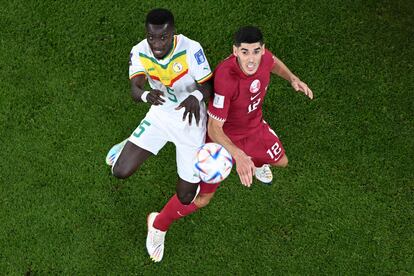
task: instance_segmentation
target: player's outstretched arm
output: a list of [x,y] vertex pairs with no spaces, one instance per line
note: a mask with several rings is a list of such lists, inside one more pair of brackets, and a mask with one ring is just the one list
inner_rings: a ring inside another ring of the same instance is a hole
[[224,122],[219,121],[214,119],[210,116],[208,123],[208,134],[212,141],[220,144],[225,147],[236,161],[237,172],[239,176],[241,183],[245,186],[250,187],[252,183],[253,179],[253,175],[255,170],[255,166],[253,162],[249,156],[245,154],[242,150],[232,143],[228,136],[224,133],[223,128]]
[[205,101],[209,99],[212,90],[211,83],[208,81],[202,84],[197,84],[197,90],[193,91],[189,96],[176,107],[176,111],[182,108],[186,108],[183,115],[183,121],[186,120],[187,114],[190,126],[194,116],[197,125],[199,125],[200,117],[200,102],[204,100]]
[[298,77],[294,75],[284,63],[280,60],[277,57],[273,56],[274,62],[272,72],[273,73],[281,77],[290,82],[295,91],[301,91],[311,99],[313,99],[313,94],[312,90],[308,87],[306,83],[302,82]]
[[134,101],[139,102],[147,102],[153,105],[162,105],[165,101],[166,100],[161,97],[163,96],[163,92],[159,90],[155,90],[155,89],[148,91],[144,91],[144,87],[146,80],[145,76],[144,75],[140,75],[131,79],[131,95]]

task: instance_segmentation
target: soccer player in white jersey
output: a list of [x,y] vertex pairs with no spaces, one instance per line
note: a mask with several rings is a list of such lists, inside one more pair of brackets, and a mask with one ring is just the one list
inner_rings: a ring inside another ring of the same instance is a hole
[[[211,88],[209,81],[212,75],[209,64],[199,43],[180,34],[175,36],[174,18],[171,12],[165,9],[154,9],[147,14],[146,21],[146,38],[133,47],[130,55],[129,74],[131,85],[132,98],[137,102],[143,102],[151,105],[147,114],[129,138],[111,149],[107,157],[107,163],[112,166],[113,175],[122,179],[129,177],[138,169],[147,158],[156,154],[168,142],[174,143],[176,148],[177,171],[179,178],[176,185],[176,193],[159,213],[153,212],[147,217],[148,231],[146,245],[148,253],[153,261],[157,262],[161,261],[164,251],[164,241],[166,232],[171,224],[176,220],[194,212],[199,208],[206,206],[214,193],[216,187],[201,182],[193,170],[193,159],[198,148],[205,142],[206,128],[206,107],[204,100],[210,98]],[[143,88],[147,80],[151,88],[148,92]]]

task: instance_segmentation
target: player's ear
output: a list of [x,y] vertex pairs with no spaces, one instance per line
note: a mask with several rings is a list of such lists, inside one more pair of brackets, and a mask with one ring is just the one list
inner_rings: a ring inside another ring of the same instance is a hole
[[262,50],[262,55],[264,55],[265,51],[265,44],[264,44],[261,46]]
[[233,47],[233,55],[237,57],[237,48],[234,44]]

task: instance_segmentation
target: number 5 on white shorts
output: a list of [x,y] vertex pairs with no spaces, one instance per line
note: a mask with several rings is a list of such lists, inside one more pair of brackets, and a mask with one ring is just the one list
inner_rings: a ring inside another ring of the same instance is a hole
[[147,127],[151,125],[152,124],[145,120],[143,120],[138,127],[139,129],[139,131],[138,132],[134,132],[133,135],[138,138],[140,137],[145,130],[146,125]]

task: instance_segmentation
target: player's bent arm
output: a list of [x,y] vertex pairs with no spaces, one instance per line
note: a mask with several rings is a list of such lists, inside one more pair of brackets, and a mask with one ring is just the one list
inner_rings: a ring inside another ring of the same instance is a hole
[[299,80],[299,78],[292,73],[289,69],[281,60],[274,56],[273,55],[274,63],[274,64],[271,72],[283,78],[291,83],[291,82]]
[[224,133],[223,128],[224,122],[214,119],[211,116],[208,121],[208,134],[212,141],[217,143],[220,144],[226,148],[231,155],[235,158],[241,154],[245,154],[242,150],[232,143],[228,136]]
[[242,150],[232,143],[228,136],[224,133],[223,128],[224,122],[219,121],[214,119],[210,117],[208,123],[208,134],[213,141],[220,144],[225,147],[236,161],[237,165],[237,171],[239,175],[242,184],[248,187],[250,187],[252,183],[252,179],[255,168],[254,164],[249,156],[245,154],[243,150]]
[[144,92],[144,86],[146,82],[146,79],[144,75],[138,75],[130,80],[131,86],[131,95],[134,101],[137,102],[143,102],[142,98],[141,97]]
[[313,94],[312,90],[308,87],[306,83],[302,82],[299,78],[292,73],[283,62],[274,56],[273,55],[274,62],[273,67],[271,72],[280,76],[288,81],[289,81],[292,86],[296,91],[300,91],[302,92],[311,99],[313,99]]

